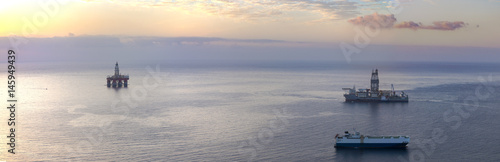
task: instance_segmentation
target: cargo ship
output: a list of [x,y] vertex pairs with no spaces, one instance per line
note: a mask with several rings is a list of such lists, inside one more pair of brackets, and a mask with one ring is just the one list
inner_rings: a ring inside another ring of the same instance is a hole
[[372,69],[371,85],[371,89],[360,89],[359,88],[357,92],[355,86],[352,87],[354,88],[343,88],[341,89],[345,91],[344,97],[346,102],[408,102],[409,98],[409,96],[402,91],[398,94],[394,89],[394,87],[391,83],[391,90],[379,90],[378,68],[373,71]]
[[410,137],[408,136],[367,136],[361,135],[358,131],[353,134],[352,134],[347,131],[346,130],[344,135],[340,135],[340,137],[338,133],[335,137],[335,143],[334,147],[337,148],[406,148],[406,146],[410,141]]

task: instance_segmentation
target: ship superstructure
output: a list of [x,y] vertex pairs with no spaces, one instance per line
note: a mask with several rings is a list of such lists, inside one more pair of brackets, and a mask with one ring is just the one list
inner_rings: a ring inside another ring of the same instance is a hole
[[398,135],[394,136],[367,136],[361,135],[358,131],[353,134],[352,134],[347,131],[346,130],[344,135],[339,135],[338,133],[335,137],[335,148],[405,148],[406,146],[410,141],[410,137],[408,136],[402,136]]
[[357,92],[355,86],[352,88],[343,88],[341,89],[345,91],[344,97],[346,102],[408,102],[409,98],[407,94],[405,94],[402,90],[401,92],[397,94],[395,90],[393,85],[391,85],[391,90],[379,90],[379,86],[378,69],[375,69],[372,73],[371,79],[370,81],[371,85],[371,89],[360,89],[359,88]]

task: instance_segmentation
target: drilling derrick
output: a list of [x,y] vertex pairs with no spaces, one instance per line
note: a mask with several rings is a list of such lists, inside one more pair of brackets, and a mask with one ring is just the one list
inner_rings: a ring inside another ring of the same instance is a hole
[[119,69],[118,62],[116,62],[115,67],[115,71],[114,76],[119,76]]
[[371,83],[371,90],[372,94],[378,93],[379,91],[379,84],[378,73],[378,69],[375,69],[375,71],[372,70]]

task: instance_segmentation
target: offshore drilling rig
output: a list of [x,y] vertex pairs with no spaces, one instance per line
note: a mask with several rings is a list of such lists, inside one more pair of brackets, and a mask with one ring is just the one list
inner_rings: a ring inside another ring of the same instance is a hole
[[121,75],[119,71],[118,61],[117,63],[116,61],[115,67],[115,71],[114,75],[108,75],[106,79],[107,79],[107,87],[111,87],[111,86],[115,88],[116,87],[128,87],[128,85],[129,75]]

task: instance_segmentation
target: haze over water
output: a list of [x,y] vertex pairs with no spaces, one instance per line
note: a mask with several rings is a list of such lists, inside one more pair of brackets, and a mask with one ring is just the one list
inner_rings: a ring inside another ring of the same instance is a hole
[[[367,65],[352,65],[324,62],[275,62],[238,64],[154,63],[120,63],[120,72],[131,76],[129,88],[106,88],[105,76],[113,73],[114,61],[107,64],[97,63],[66,64],[28,63],[18,63],[18,114],[17,153],[15,157],[2,152],[2,160],[67,160],[86,161],[90,160],[165,161],[414,161],[498,161],[500,157],[498,132],[499,114],[497,110],[499,103],[500,80],[499,65],[472,63],[410,63]],[[406,149],[334,149],[333,136],[354,128],[363,134],[376,135],[409,135],[412,140]],[[402,90],[410,96],[410,103],[344,103],[342,87],[368,88],[371,70],[379,68],[380,88],[388,90],[393,83],[396,90]],[[8,132],[3,123],[0,127],[1,132]],[[0,150],[7,150],[7,145],[2,144]]]

